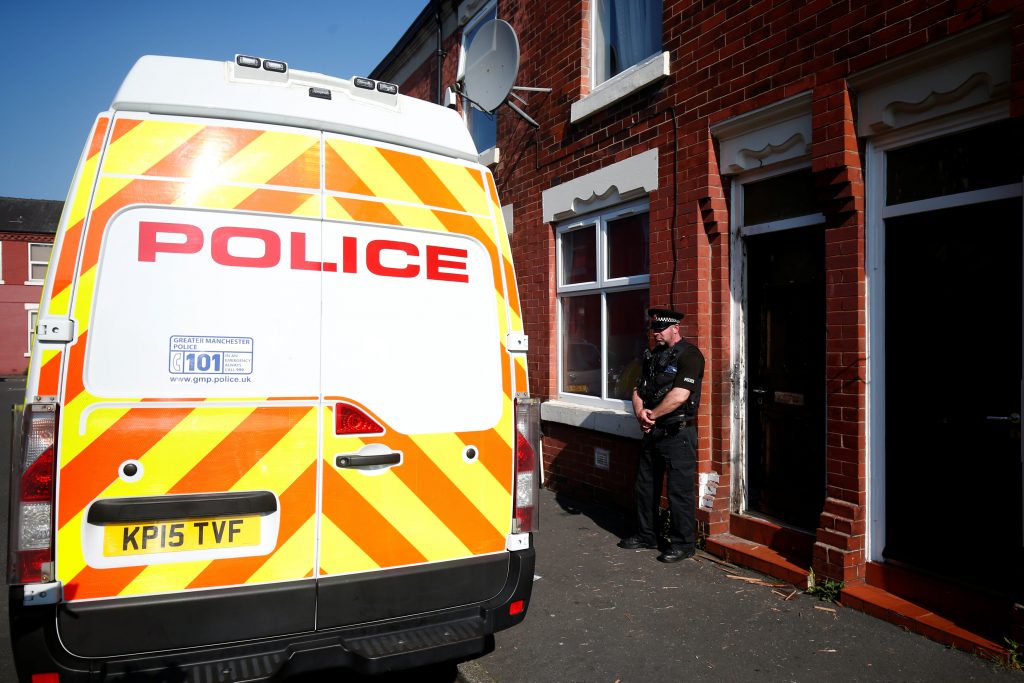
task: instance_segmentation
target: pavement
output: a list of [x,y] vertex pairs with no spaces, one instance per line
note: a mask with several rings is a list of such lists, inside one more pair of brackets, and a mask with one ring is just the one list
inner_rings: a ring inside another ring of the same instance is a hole
[[[368,682],[494,683],[653,682],[666,681],[929,682],[1009,681],[1024,683],[1024,674],[949,648],[853,610],[817,600],[775,580],[728,564],[705,553],[671,566],[656,562],[657,550],[621,550],[614,544],[630,531],[629,519],[612,509],[582,503],[541,491],[541,530],[534,535],[537,557],[534,591],[524,623],[495,635],[495,650],[480,659],[454,666],[446,665],[379,678],[349,679]],[[6,492],[9,405],[20,400],[24,384],[16,379],[0,383],[0,480]],[[0,603],[0,681],[14,681],[5,600]],[[5,557],[6,505],[0,509],[0,556]],[[306,679],[318,683],[337,677],[317,676]]]
[[658,563],[655,550],[625,551],[614,544],[631,530],[628,518],[618,512],[541,491],[541,530],[534,535],[537,557],[535,583],[525,622],[496,635],[496,650],[481,658],[458,666],[458,679],[464,683],[546,682],[755,681],[887,681],[927,682],[1010,681],[1024,683],[1024,674],[973,655],[957,651],[860,612],[814,598],[785,583],[729,564],[700,550],[695,558],[671,565]]

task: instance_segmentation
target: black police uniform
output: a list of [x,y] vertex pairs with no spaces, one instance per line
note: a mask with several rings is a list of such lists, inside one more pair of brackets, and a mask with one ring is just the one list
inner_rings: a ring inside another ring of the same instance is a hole
[[[632,547],[651,547],[658,537],[656,526],[663,477],[667,473],[667,493],[671,518],[669,533],[670,551],[682,551],[685,557],[691,555],[695,545],[695,504],[694,477],[696,469],[696,433],[695,422],[700,400],[705,361],[699,349],[683,339],[672,346],[661,345],[644,353],[642,371],[635,390],[647,409],[654,409],[671,389],[679,387],[691,391],[688,399],[671,413],[658,418],[654,428],[643,436],[635,486],[635,499],[637,518],[637,530]],[[675,561],[682,558],[670,552],[657,558],[663,561]]]

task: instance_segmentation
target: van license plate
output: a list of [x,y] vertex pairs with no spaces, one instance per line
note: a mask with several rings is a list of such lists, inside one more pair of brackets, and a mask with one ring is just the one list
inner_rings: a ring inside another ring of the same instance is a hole
[[145,522],[104,526],[104,555],[108,557],[254,546],[260,543],[261,518],[258,514],[229,518],[194,519],[175,521]]

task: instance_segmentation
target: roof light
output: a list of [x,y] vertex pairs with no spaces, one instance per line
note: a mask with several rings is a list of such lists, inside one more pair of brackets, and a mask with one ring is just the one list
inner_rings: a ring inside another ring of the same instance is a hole
[[375,88],[375,82],[369,78],[356,77],[353,82],[356,87],[364,89],[369,89],[371,90]]
[[329,88],[313,87],[309,87],[309,96],[316,98],[330,100],[332,99],[332,94]]
[[261,68],[261,60],[256,57],[241,55],[236,55],[236,63],[241,66],[252,68]]
[[269,71],[279,73],[283,73],[287,72],[287,65],[284,61],[270,60],[263,60],[263,68]]
[[382,82],[378,82],[376,85],[376,89],[380,92],[391,95],[398,95],[398,86],[394,84]]

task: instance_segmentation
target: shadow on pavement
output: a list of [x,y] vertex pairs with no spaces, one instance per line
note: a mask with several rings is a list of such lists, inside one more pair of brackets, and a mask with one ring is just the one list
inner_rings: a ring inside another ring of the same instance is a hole
[[454,683],[458,678],[458,671],[455,663],[443,663],[435,665],[375,676],[357,676],[348,671],[342,670],[323,671],[316,673],[304,674],[286,679],[288,683],[331,683],[336,682],[359,683]]
[[[629,535],[632,531],[633,524],[626,514],[618,510],[597,504],[580,501],[561,493],[554,493],[555,501],[566,514],[573,515],[583,514],[604,530],[620,538]],[[543,529],[543,518],[541,522]]]

